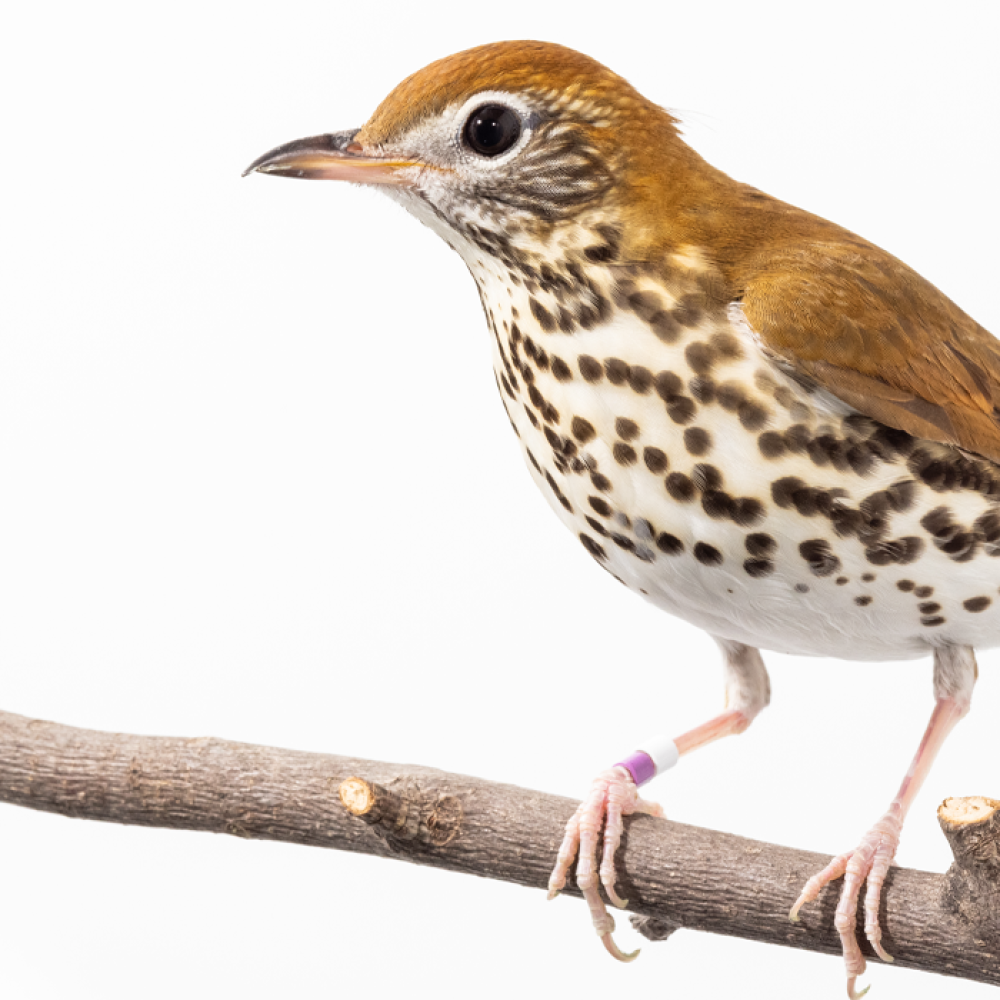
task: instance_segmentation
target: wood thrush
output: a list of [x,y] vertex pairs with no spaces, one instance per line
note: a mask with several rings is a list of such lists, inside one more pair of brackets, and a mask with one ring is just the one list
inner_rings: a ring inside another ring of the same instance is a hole
[[505,41],[439,60],[399,84],[363,128],[291,142],[262,156],[246,171],[377,184],[461,254],[479,288],[488,327],[498,390],[533,478],[553,509],[598,564],[648,601],[707,630],[721,646],[726,672],[726,711],[677,739],[655,739],[598,777],[568,827],[549,887],[556,893],[577,856],[576,877],[606,948],[621,959],[598,886],[619,906],[613,861],[625,814],[660,810],[637,796],[637,786],[696,747],[746,728],[769,700],[769,681],[758,649],[872,661],[933,656],[936,706],[910,769],[888,811],[860,841],[807,883],[791,917],[832,879],[846,876],[835,921],[842,940],[851,997],[866,963],[854,936],[859,890],[866,882],[865,933],[883,960],[878,913],[881,886],[895,853],[903,820],[947,732],[967,712],[977,669],[973,649],[1000,641],[1000,344],[903,262],[852,233],[727,177],[681,141],[675,119],[596,61],[558,45]]

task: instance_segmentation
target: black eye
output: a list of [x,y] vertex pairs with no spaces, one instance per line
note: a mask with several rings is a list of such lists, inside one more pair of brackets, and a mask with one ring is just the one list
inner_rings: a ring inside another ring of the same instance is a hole
[[520,119],[516,112],[502,105],[490,104],[479,108],[471,114],[465,125],[464,134],[466,142],[476,153],[488,157],[497,156],[507,151],[516,143],[521,131]]

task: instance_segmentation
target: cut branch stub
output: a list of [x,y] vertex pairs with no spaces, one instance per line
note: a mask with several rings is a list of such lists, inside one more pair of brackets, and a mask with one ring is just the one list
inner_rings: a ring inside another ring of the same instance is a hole
[[1000,965],[1000,801],[979,796],[946,799],[938,809],[939,823],[951,847],[955,860],[946,874],[942,898],[946,906],[968,924],[977,947],[992,952],[996,962]]
[[438,848],[443,847],[455,839],[462,827],[463,809],[460,799],[452,795],[441,795],[430,801],[424,798],[415,784],[407,783],[398,789],[390,789],[359,777],[350,777],[340,784],[339,793],[342,804],[353,815],[374,828],[379,828],[393,839],[403,841],[418,841]]

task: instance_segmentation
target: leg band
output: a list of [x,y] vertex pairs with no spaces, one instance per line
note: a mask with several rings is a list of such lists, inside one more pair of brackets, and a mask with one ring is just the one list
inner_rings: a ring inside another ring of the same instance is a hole
[[662,737],[644,741],[643,745],[645,749],[636,751],[613,766],[625,768],[631,775],[637,787],[645,784],[658,774],[672,767],[678,762],[679,752],[673,740]]

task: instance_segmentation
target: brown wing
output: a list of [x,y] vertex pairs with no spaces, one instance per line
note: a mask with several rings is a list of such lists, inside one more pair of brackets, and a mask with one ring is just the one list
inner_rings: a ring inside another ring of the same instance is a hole
[[893,256],[841,230],[830,238],[787,244],[750,260],[742,286],[744,315],[765,346],[794,371],[815,382],[866,415],[917,436],[955,445],[1000,463],[1000,342],[926,280]]

